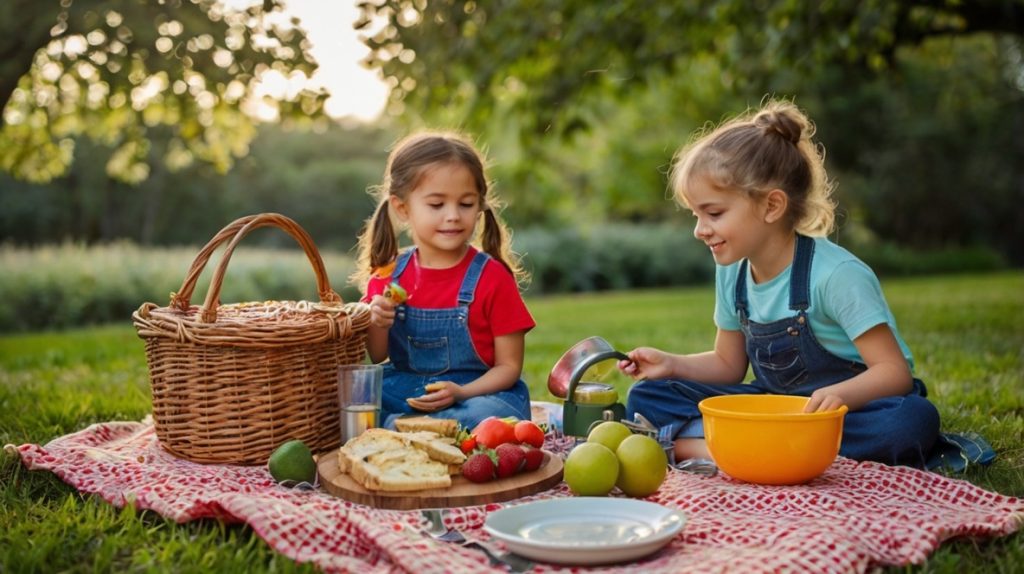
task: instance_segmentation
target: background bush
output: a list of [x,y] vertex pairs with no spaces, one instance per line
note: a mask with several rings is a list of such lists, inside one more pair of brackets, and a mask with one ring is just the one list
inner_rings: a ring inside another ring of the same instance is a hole
[[[167,306],[170,292],[178,290],[199,247],[144,248],[128,241],[88,247],[72,243],[36,248],[0,246],[0,332],[30,331],[92,324],[130,321],[131,313],[145,301]],[[530,229],[517,233],[512,241],[532,276],[524,291],[528,297],[554,293],[636,289],[701,284],[713,282],[714,264],[705,247],[693,239],[688,228],[664,224],[635,225],[613,224],[591,229],[567,227],[555,230]],[[313,300],[317,298],[314,273],[303,252],[298,249],[240,248],[234,253],[224,280],[221,299],[225,303],[274,299]],[[984,271],[1005,268],[1004,260],[994,251],[977,248],[922,252],[865,239],[857,241],[843,237],[841,243],[866,261],[881,275],[906,275]],[[346,282],[353,268],[350,256],[336,251],[321,250],[332,286],[347,301],[358,300],[358,291]],[[201,305],[220,254],[215,252],[199,281],[191,302]],[[260,229],[254,235],[276,235]]]
[[[119,242],[107,245],[87,247],[76,244],[31,248],[0,247],[0,268],[5,269],[0,284],[0,332],[25,331],[112,322],[129,322],[132,313],[145,301],[167,306],[170,293],[179,289],[199,248],[141,248],[129,242]],[[318,300],[315,275],[304,253],[298,250],[277,250],[240,247],[234,252],[224,279],[220,298],[223,303],[271,300]],[[322,255],[333,288],[348,302],[357,298],[356,290],[345,287],[351,269],[350,258],[324,251]],[[193,304],[201,304],[220,256],[220,250],[210,260],[199,280],[191,300]]]
[[703,245],[693,239],[689,232],[676,226],[611,224],[598,228],[584,230],[569,227],[556,230],[532,229],[515,234],[514,247],[524,258],[524,264],[531,273],[531,281],[527,290],[529,294],[630,289],[705,283],[714,279],[714,264]]

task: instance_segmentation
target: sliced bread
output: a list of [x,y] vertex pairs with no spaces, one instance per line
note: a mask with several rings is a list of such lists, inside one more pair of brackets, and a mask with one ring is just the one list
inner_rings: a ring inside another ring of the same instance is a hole
[[350,440],[340,449],[339,464],[340,468],[366,489],[380,491],[409,491],[433,488],[448,488],[451,484],[452,467],[459,465],[466,459],[461,451],[433,432],[405,433],[376,429],[369,429],[359,436]]
[[398,431],[405,432],[432,431],[442,436],[455,437],[458,432],[458,422],[454,419],[442,419],[425,416],[418,416],[414,417],[400,417],[395,420],[395,426]]

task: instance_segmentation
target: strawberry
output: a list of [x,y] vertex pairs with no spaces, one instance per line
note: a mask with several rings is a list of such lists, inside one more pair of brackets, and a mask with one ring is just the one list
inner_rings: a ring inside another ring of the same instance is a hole
[[522,448],[524,452],[524,462],[523,471],[530,471],[538,469],[543,462],[544,454],[541,449],[524,446]]
[[538,448],[542,447],[544,442],[544,433],[533,421],[523,420],[516,423],[514,427],[514,432],[515,438],[518,442]]
[[513,475],[519,472],[525,460],[525,454],[520,446],[514,444],[507,443],[497,446],[496,453],[498,458],[497,473],[498,478],[505,478]]
[[468,455],[470,453],[477,447],[477,440],[475,436],[470,435],[468,438],[466,438],[460,442],[460,448],[462,452]]
[[495,465],[491,456],[484,452],[480,452],[470,456],[462,466],[461,472],[464,477],[473,482],[480,483],[487,482],[494,479],[495,473]]

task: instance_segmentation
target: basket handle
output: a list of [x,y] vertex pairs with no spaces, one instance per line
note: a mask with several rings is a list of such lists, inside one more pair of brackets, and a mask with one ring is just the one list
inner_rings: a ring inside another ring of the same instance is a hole
[[211,323],[216,321],[223,278],[234,249],[243,238],[253,230],[263,227],[278,227],[293,237],[304,250],[313,268],[316,278],[318,294],[322,303],[335,305],[342,303],[341,297],[331,289],[323,261],[311,237],[293,220],[283,215],[275,213],[263,213],[239,218],[225,227],[207,243],[194,259],[180,290],[171,294],[170,306],[186,312],[190,306],[190,301],[199,277],[214,251],[222,244],[230,240],[214,273],[200,313],[200,322]]

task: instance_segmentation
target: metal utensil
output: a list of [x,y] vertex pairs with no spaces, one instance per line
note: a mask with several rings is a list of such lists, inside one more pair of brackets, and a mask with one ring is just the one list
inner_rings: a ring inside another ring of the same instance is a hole
[[717,475],[719,469],[713,460],[704,458],[695,458],[676,462],[674,452],[674,441],[672,435],[673,428],[669,426],[657,427],[649,420],[640,413],[634,413],[634,422],[622,421],[634,432],[642,432],[656,439],[665,450],[669,466],[677,470],[711,477]]
[[[548,390],[556,397],[564,399],[562,423],[564,432],[568,435],[583,437],[587,436],[591,425],[604,420],[620,420],[625,418],[625,406],[619,402],[614,386],[582,380],[592,367],[610,360],[629,360],[628,356],[614,349],[606,340],[596,335],[578,342],[562,355],[550,372],[548,380]],[[577,387],[594,387],[584,396],[577,396]],[[613,366],[607,373],[615,371]]]
[[502,552],[488,546],[481,542],[469,540],[457,529],[448,528],[444,525],[442,511],[438,509],[429,509],[420,511],[426,522],[423,532],[440,541],[452,543],[484,552],[492,566],[505,566],[513,573],[522,573],[529,572],[534,566],[533,562],[525,558],[508,552]]
[[685,460],[671,465],[675,469],[682,471],[711,477],[717,475],[718,471],[717,465],[711,459],[697,458]]

